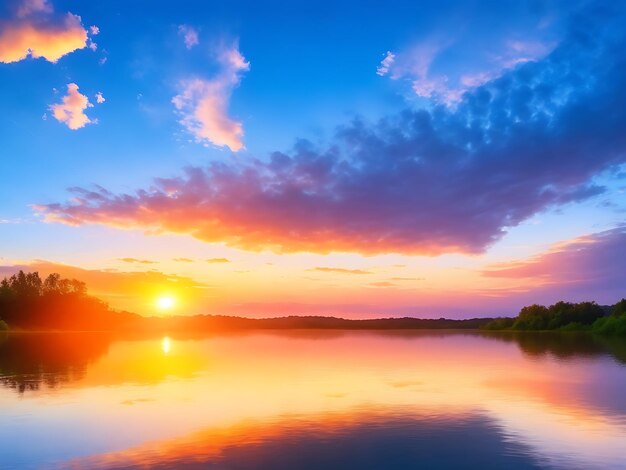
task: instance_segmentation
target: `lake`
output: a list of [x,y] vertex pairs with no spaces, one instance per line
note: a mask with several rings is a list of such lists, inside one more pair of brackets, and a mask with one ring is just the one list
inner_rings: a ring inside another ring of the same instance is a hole
[[262,331],[199,337],[120,338],[98,333],[52,334],[6,334],[0,337],[0,468],[105,468],[314,469],[469,468],[626,469],[626,340],[594,337],[586,334],[435,332]]

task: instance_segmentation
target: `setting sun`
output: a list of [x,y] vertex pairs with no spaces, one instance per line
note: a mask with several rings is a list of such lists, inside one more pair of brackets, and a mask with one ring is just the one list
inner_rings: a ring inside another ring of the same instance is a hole
[[140,1],[0,0],[0,181],[0,469],[65,468],[236,468],[240,470],[377,468],[591,470],[626,469],[626,0],[330,0]]
[[169,310],[173,308],[175,304],[175,299],[171,296],[162,296],[156,299],[156,305],[159,310]]

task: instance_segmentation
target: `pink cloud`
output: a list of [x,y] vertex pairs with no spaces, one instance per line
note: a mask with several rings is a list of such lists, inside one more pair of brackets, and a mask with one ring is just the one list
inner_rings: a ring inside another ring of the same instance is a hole
[[83,112],[88,108],[93,106],[89,101],[87,97],[79,92],[79,87],[74,82],[67,85],[68,92],[63,98],[61,103],[51,105],[49,109],[52,111],[54,118],[63,123],[71,130],[76,130],[81,128],[90,123],[94,122]]
[[17,16],[21,18],[28,16],[34,13],[47,13],[49,14],[53,12],[53,8],[47,0],[24,0],[18,5],[17,10]]
[[460,101],[465,93],[501,76],[507,71],[514,68],[518,65],[543,58],[555,47],[556,43],[546,43],[538,41],[509,40],[498,46],[494,47],[500,52],[496,54],[490,54],[488,62],[484,69],[458,74],[453,73],[449,76],[443,73],[438,73],[433,70],[433,64],[441,54],[454,46],[452,41],[427,40],[419,44],[398,53],[388,52],[377,69],[377,74],[382,76],[387,75],[393,80],[405,79],[410,81],[412,89],[417,96],[448,104],[454,104]]
[[381,76],[382,76],[386,75],[389,71],[393,63],[395,58],[395,54],[388,50],[384,58],[377,69],[376,73]]
[[433,75],[431,68],[433,62],[439,54],[449,46],[448,42],[428,40],[400,53],[393,53],[388,51],[377,70],[377,74],[381,76],[388,75],[392,80],[407,79],[411,82],[411,87],[416,95],[423,98],[434,99],[450,103],[458,101],[462,95],[461,90],[453,89],[449,84],[447,75]]
[[20,61],[30,56],[34,58],[43,58],[54,63],[67,54],[87,46],[87,32],[83,26],[80,17],[71,13],[61,14],[55,14],[50,4],[44,0],[26,0],[19,5],[15,13],[15,17],[8,20],[0,21],[0,62],[8,63]]
[[580,237],[573,240],[557,244],[548,251],[526,260],[507,262],[494,265],[483,271],[484,275],[491,277],[519,279],[531,279],[545,283],[556,284],[575,282],[593,277],[598,270],[612,270],[614,264],[611,260],[626,259],[626,249],[622,257],[615,258],[616,254],[626,245],[626,228],[616,229]]
[[228,105],[233,89],[239,85],[242,73],[249,70],[250,65],[240,53],[236,46],[220,50],[218,57],[220,70],[214,78],[210,79],[195,78],[184,80],[180,83],[181,92],[171,100],[181,116],[180,123],[200,142],[209,142],[218,146],[227,146],[234,152],[243,148],[243,127],[241,123],[230,118],[227,113]]
[[198,31],[194,28],[188,25],[182,24],[184,25],[179,25],[178,30],[183,37],[184,42],[187,49],[190,49],[195,46],[199,44],[199,38]]
[[559,299],[576,300],[596,300],[601,302],[612,303],[626,295],[626,282],[623,275],[623,267],[626,263],[626,225],[614,229],[584,236],[556,245],[548,251],[528,259],[492,265],[481,272],[485,276],[516,281],[530,293],[536,297],[536,302],[550,303]]

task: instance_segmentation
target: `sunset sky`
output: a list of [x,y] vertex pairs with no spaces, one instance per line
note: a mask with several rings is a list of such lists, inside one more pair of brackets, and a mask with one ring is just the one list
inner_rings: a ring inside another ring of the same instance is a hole
[[525,304],[591,300],[610,305],[626,295],[626,68],[626,3],[610,1],[258,1],[109,1],[7,0],[0,7],[0,278],[21,269],[78,278],[113,307],[150,315],[163,314],[154,302],[165,296],[176,300],[169,314],[219,313],[252,316],[319,314],[352,317],[412,316],[461,318],[485,315],[512,315]]

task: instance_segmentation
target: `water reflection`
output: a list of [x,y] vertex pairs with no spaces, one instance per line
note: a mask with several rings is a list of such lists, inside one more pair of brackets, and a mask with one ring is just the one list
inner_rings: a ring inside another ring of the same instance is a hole
[[184,438],[161,442],[121,452],[68,462],[68,466],[108,469],[159,468],[254,469],[290,470],[295,469],[339,469],[428,468],[451,469],[468,468],[468,461],[476,468],[536,469],[545,468],[527,446],[513,441],[496,422],[487,416],[477,413],[441,416],[433,415],[415,415],[413,408],[380,412],[356,410],[348,415],[332,414],[310,418],[293,416],[276,420],[270,426],[252,423],[230,428],[200,432]]
[[605,340],[586,335],[504,334],[492,333],[295,331],[291,332],[253,332],[203,337],[114,338],[108,335],[7,335],[0,341],[0,453],[9,468],[132,468],[136,467],[179,468],[456,468],[469,465],[482,468],[624,468],[623,444],[626,440],[626,372],[623,340]]
[[29,391],[37,391],[42,388],[55,389],[64,384],[79,380],[84,376],[87,366],[99,358],[107,352],[111,339],[108,335],[83,333],[77,334],[42,334],[0,334],[0,384],[21,393]]
[[171,347],[171,343],[170,338],[166,336],[166,337],[163,338],[162,343],[162,349],[164,354],[168,354],[170,351]]
[[[0,333],[0,384],[21,393],[38,391],[42,388],[50,391],[84,378],[86,368],[108,353],[109,347],[113,342],[122,343],[135,350],[152,348],[154,340],[159,338],[162,355],[170,354],[173,339],[197,341],[207,339],[207,335],[181,335],[158,337],[144,336],[114,336],[108,333],[20,333],[14,334]],[[562,360],[577,360],[584,358],[611,357],[619,363],[626,364],[626,342],[623,338],[594,336],[586,333],[530,332],[483,332],[479,333],[428,331],[377,331],[353,332],[338,330],[295,330],[291,331],[264,331],[262,335],[270,335],[289,340],[330,341],[343,337],[372,336],[401,341],[414,341],[427,338],[441,338],[469,336],[510,343],[518,347],[522,353],[531,358],[554,358]],[[146,375],[148,363],[140,366],[144,371],[137,376],[150,376],[151,383],[173,373],[187,375],[194,372],[187,366],[181,370],[163,369],[161,364]],[[259,334],[259,332],[232,332],[219,334],[213,337],[237,339]],[[148,357],[151,351],[144,351]]]
[[482,332],[481,334],[486,338],[515,343],[524,353],[532,357],[550,356],[561,359],[575,359],[583,357],[594,357],[606,355],[610,355],[618,362],[626,364],[626,340],[619,337],[605,337],[582,332],[523,332],[505,331],[503,332]]

